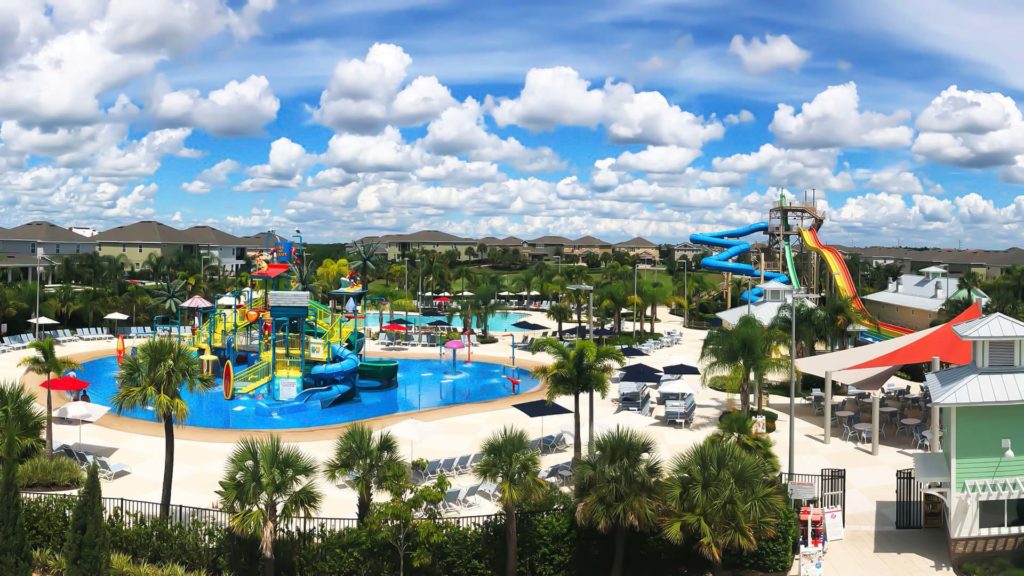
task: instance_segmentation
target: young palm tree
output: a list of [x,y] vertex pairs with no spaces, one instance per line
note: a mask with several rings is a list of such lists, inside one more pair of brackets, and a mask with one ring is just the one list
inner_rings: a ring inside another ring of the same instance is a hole
[[278,435],[271,435],[265,439],[245,438],[238,443],[229,459],[223,480],[219,482],[221,488],[217,492],[223,509],[230,514],[230,523],[233,530],[242,535],[260,537],[263,575],[274,576],[274,543],[280,525],[298,517],[310,517],[319,507],[322,497],[313,480],[317,470],[315,462],[296,447],[283,445]]
[[201,392],[212,389],[214,385],[211,375],[203,373],[200,364],[188,347],[173,339],[155,339],[146,341],[137,347],[137,355],[125,356],[117,376],[118,390],[112,398],[113,407],[119,413],[138,408],[152,407],[156,418],[164,423],[165,455],[160,513],[162,518],[167,518],[170,506],[174,463],[174,424],[186,421],[189,414],[189,407],[183,397],[183,388],[191,393]]
[[[23,359],[18,364],[26,367],[28,372],[44,376],[48,380],[53,376],[58,376],[70,370],[76,370],[81,368],[80,364],[66,357],[58,357],[55,350],[55,342],[51,337],[31,342],[28,346],[37,353]],[[48,456],[53,454],[52,398],[52,392],[47,386],[46,395],[47,400],[46,427],[46,444],[45,449]]]
[[753,419],[741,412],[725,413],[718,423],[718,430],[712,435],[723,442],[736,444],[743,451],[764,461],[773,473],[779,472],[780,468],[778,458],[772,450],[773,443],[767,434],[753,434]]
[[841,349],[847,348],[848,336],[847,328],[860,320],[860,316],[851,299],[836,294],[828,299],[823,308],[821,317],[824,322],[824,331],[827,335],[830,349],[835,351],[837,343]]
[[187,294],[185,290],[185,281],[180,279],[175,280],[168,280],[160,282],[152,291],[152,297],[153,301],[158,307],[166,310],[172,313],[177,312],[178,306],[187,298]]
[[[827,343],[827,336],[824,330],[823,312],[819,307],[811,306],[801,299],[795,307],[796,315],[796,358],[814,355],[817,343]],[[793,308],[792,304],[788,303],[781,305],[772,324],[777,330],[790,335],[792,328],[792,319],[791,312]]]
[[560,341],[562,338],[563,323],[572,320],[572,311],[568,304],[561,302],[557,302],[550,305],[546,313],[548,318],[556,322]]
[[333,458],[324,463],[324,472],[328,480],[336,484],[345,481],[354,486],[358,495],[357,508],[357,517],[360,524],[364,522],[369,512],[374,489],[388,489],[405,478],[407,473],[405,463],[401,457],[398,443],[390,432],[384,431],[376,435],[370,427],[363,424],[356,424],[349,427],[336,441]]
[[772,536],[785,503],[776,483],[776,477],[763,461],[745,452],[737,444],[711,437],[676,457],[665,480],[664,500],[665,510],[662,519],[662,533],[672,542],[692,541],[703,556],[719,566],[726,551],[751,551],[756,549],[759,538]]
[[574,348],[569,348],[552,338],[544,338],[535,342],[531,348],[534,353],[545,352],[554,357],[554,363],[534,369],[531,374],[547,385],[547,401],[552,402],[560,395],[572,395],[574,400],[574,462],[580,460],[582,451],[579,395],[583,393],[591,393],[590,428],[591,444],[593,440],[593,414],[592,393],[597,392],[603,396],[607,394],[609,379],[616,367],[625,364],[625,358],[620,349],[609,346],[598,346],[591,340],[579,340]]
[[517,575],[517,510],[520,505],[534,499],[541,493],[544,482],[538,476],[540,469],[540,456],[538,451],[531,448],[529,438],[523,430],[513,427],[504,427],[486,440],[481,448],[482,457],[475,467],[475,473],[480,480],[497,484],[500,494],[499,502],[505,516],[506,574],[512,576]]
[[[41,435],[45,428],[45,419],[38,411],[35,406],[35,397],[17,381],[0,383],[0,441],[0,445],[7,441],[6,435],[12,426],[18,436],[13,440],[16,444],[16,453],[19,458],[25,458],[38,453],[42,447]],[[8,423],[8,418],[14,422]]]
[[371,282],[371,272],[375,271],[377,267],[375,257],[380,244],[376,242],[358,242],[353,245],[352,257],[350,260],[350,267],[358,271],[361,283],[364,289],[368,289]]
[[575,472],[576,483],[581,495],[577,505],[576,518],[581,525],[593,527],[605,533],[614,532],[614,551],[611,575],[616,576],[622,574],[626,537],[629,530],[643,530],[656,524],[660,493],[661,463],[656,454],[656,443],[649,436],[630,429],[617,427],[614,431],[599,436],[595,443],[595,451],[579,462]]
[[752,316],[742,316],[733,329],[715,328],[708,332],[702,347],[700,361],[707,364],[701,379],[706,384],[713,376],[728,375],[738,378],[740,383],[741,409],[745,412],[749,411],[749,387],[752,377],[757,384],[769,373],[785,372],[789,365],[789,360],[774,356],[776,346],[784,343],[784,338],[778,330],[764,327]]

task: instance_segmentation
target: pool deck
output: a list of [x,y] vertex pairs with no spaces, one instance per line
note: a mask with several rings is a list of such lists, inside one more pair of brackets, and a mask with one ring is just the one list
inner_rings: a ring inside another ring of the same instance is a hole
[[[810,406],[798,400],[796,415],[796,472],[817,473],[822,467],[847,469],[846,539],[830,542],[825,562],[826,573],[839,575],[888,574],[951,574],[943,530],[894,530],[895,470],[913,466],[906,439],[883,441],[877,458],[861,446],[834,436],[829,446],[822,442],[821,417],[813,417]],[[505,425],[521,426],[533,437],[562,430],[572,431],[572,414],[530,420],[510,404],[543,396],[542,390],[493,401],[398,414],[367,421],[379,429],[409,418],[432,421],[438,434],[415,442],[401,441],[407,457],[440,458],[474,452],[488,435]],[[155,423],[106,415],[97,424],[82,427],[83,447],[117,462],[131,465],[133,472],[103,484],[104,496],[159,501],[163,460],[162,429]],[[176,427],[175,503],[206,507],[213,505],[218,482],[235,439],[250,433],[185,427]],[[651,435],[658,444],[660,455],[666,462],[713,433],[719,412],[733,400],[726,395],[706,388],[698,394],[698,407],[692,429],[680,429],[652,419],[627,424]],[[684,332],[683,343],[638,360],[654,366],[696,362],[705,332],[681,328],[679,320],[662,311],[659,329],[678,328]],[[281,432],[281,436],[294,443],[321,462],[330,457],[334,440],[344,425],[314,430]],[[337,488],[317,478],[325,497],[319,517],[354,517],[356,498],[351,490]],[[774,396],[770,406],[780,413],[774,438],[776,451],[785,467],[788,444],[788,399]],[[113,354],[113,341],[77,342],[58,346],[59,353],[84,359]],[[615,415],[617,405],[609,398],[595,400],[595,420],[597,431],[626,420]],[[473,348],[473,359],[509,363],[509,340]],[[28,353],[20,350],[0,356],[0,369],[9,381],[24,375],[17,361]],[[54,422],[55,440],[71,444],[78,443],[78,426]],[[381,351],[371,342],[368,352],[373,357],[436,357],[431,352]],[[516,350],[517,365],[544,363],[546,357]],[[544,467],[570,460],[571,451],[542,456]],[[586,442],[588,412],[586,398],[581,398],[582,432]],[[466,514],[486,514],[498,511],[492,504],[482,503]],[[35,385],[40,379],[27,376],[24,380],[45,401],[45,392]],[[456,476],[452,484],[464,487],[474,482],[472,476]],[[531,313],[531,319],[545,325],[553,324],[539,313]],[[556,402],[572,409],[572,397],[560,397]],[[55,393],[54,404],[62,402]]]

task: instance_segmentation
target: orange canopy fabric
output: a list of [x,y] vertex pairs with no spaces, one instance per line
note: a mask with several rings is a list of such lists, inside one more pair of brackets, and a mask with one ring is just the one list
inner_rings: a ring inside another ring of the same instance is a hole
[[980,302],[975,302],[955,318],[943,325],[933,332],[900,348],[873,359],[848,368],[853,369],[873,368],[930,362],[933,357],[939,357],[943,363],[961,365],[970,363],[972,350],[970,342],[961,339],[953,330],[953,326],[982,316]]

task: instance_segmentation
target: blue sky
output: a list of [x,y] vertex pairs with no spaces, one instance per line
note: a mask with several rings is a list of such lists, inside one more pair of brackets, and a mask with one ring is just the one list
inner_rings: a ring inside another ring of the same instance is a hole
[[1023,59],[1016,47],[1024,8],[1010,2],[917,1],[840,3],[671,1],[591,2],[320,1],[27,0],[0,8],[0,226],[43,218],[64,225],[105,227],[139,219],[157,219],[182,227],[203,222],[239,233],[300,227],[310,239],[344,241],[370,234],[433,228],[464,235],[596,235],[614,241],[640,234],[658,241],[680,241],[690,234],[760,221],[782,188],[796,195],[815,187],[829,218],[821,235],[828,243],[1000,247],[1019,244],[1024,218],[1024,118],[1018,104]]

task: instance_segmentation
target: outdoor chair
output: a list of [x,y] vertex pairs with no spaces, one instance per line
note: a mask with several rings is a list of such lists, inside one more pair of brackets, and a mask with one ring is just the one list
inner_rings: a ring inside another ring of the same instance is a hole
[[440,509],[444,512],[456,511],[457,507],[457,502],[463,490],[458,488],[453,488],[446,491],[444,499],[440,504]]
[[481,461],[483,457],[483,453],[477,453],[473,454],[470,462],[470,466],[471,468]]
[[824,402],[823,398],[818,396],[814,396],[812,402],[813,410],[815,415],[820,415],[824,414]]
[[131,469],[128,465],[119,463],[111,464],[106,458],[98,457],[94,459],[98,464],[98,472],[100,477],[106,480],[114,480],[119,474],[124,473],[126,474],[131,473]]
[[458,458],[446,458],[441,464],[439,472],[444,473],[447,475],[455,475],[455,465]]
[[863,443],[868,443],[872,441],[872,430],[863,430],[859,432]]
[[844,440],[849,441],[850,438],[855,435],[855,431],[852,427],[850,421],[852,417],[847,417],[842,421],[843,429],[843,434]]
[[458,458],[454,467],[454,471],[459,474],[466,473],[470,471],[470,467],[469,467],[472,455],[463,455]]
[[426,343],[427,346],[436,346],[437,344],[437,336],[434,334],[427,334]]
[[440,460],[433,460],[429,461],[425,470],[421,471],[420,473],[423,479],[429,479],[437,477],[440,470],[441,462]]
[[474,498],[478,493],[480,485],[476,484],[465,489],[460,495],[456,503],[463,508],[469,508],[478,506],[479,504]]
[[489,482],[484,482],[479,485],[478,490],[478,496],[485,498],[493,502],[496,502],[500,496],[500,490],[496,484]]

